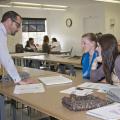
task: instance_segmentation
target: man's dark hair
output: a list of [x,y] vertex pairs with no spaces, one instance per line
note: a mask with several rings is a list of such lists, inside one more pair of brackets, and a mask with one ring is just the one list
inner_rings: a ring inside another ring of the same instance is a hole
[[18,15],[21,19],[21,16],[17,13],[13,11],[9,11],[5,13],[4,14],[1,21],[2,22],[6,21],[8,18],[11,18],[12,20],[16,20],[16,18]]
[[111,73],[112,75],[112,72],[114,72],[116,58],[119,56],[118,44],[117,40],[114,35],[110,34],[103,34],[98,41],[99,45],[100,44],[102,51],[101,49],[102,60],[103,68],[106,80],[108,83],[113,84]]

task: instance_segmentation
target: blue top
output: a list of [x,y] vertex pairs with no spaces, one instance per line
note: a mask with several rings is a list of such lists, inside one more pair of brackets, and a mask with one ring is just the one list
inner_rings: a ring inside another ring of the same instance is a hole
[[90,60],[90,56],[89,52],[87,52],[83,54],[81,63],[82,65],[82,72],[83,78],[88,79],[90,79],[91,66],[92,66],[94,59],[98,56],[98,52],[96,51],[95,51],[92,58],[91,63]]

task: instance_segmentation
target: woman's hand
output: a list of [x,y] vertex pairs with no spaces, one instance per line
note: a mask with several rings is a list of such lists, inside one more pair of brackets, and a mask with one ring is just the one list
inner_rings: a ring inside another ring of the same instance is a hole
[[91,68],[92,70],[96,70],[98,65],[98,61],[100,63],[102,63],[102,58],[103,57],[100,56],[96,57],[96,58],[93,63]]

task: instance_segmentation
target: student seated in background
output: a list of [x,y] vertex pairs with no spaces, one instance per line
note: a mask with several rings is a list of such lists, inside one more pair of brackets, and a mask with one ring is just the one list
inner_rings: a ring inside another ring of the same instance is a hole
[[25,51],[29,52],[33,52],[34,51],[30,48],[29,41],[30,40],[26,41],[25,50]]
[[102,60],[102,66],[100,68],[92,70],[91,73],[91,80],[94,81],[98,80],[105,76],[106,82],[110,84],[119,85],[120,85],[120,55],[118,49],[118,44],[116,39],[115,36],[114,36],[111,34],[105,34],[99,39],[98,43],[98,47],[101,52]]
[[47,35],[45,35],[43,40],[42,49],[43,54],[44,53],[48,53],[49,55],[50,51],[49,38]]
[[26,42],[25,49],[26,51],[33,52],[37,52],[37,48],[35,44],[34,43],[34,38],[28,38],[30,39]]
[[[30,52],[37,52],[38,51],[36,45],[34,43],[34,38],[29,38],[29,39],[26,43],[25,47],[25,51]],[[29,67],[36,68],[40,68],[38,67],[42,64],[41,63],[35,60],[26,60],[26,66]]]
[[35,53],[37,50],[37,48],[35,44],[34,43],[34,38],[29,38],[30,49],[31,48]]
[[84,51],[84,55],[83,53],[81,62],[82,68],[82,74],[84,79],[90,79],[90,77],[91,67],[95,59],[98,55],[98,51],[96,51],[97,43],[97,39],[95,34],[93,33],[87,33],[83,35],[82,36],[82,46]]
[[61,49],[61,46],[59,42],[58,42],[56,38],[52,38],[51,51],[51,53],[57,53],[55,54],[60,53]]

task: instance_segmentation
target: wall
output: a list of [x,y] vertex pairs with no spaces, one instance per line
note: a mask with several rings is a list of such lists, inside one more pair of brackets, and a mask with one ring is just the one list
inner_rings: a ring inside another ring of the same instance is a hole
[[[70,50],[73,46],[73,54],[80,55],[82,50],[81,49],[81,42],[80,44],[81,39],[81,35],[84,34],[84,25],[83,27],[84,18],[88,17],[95,17],[97,16],[99,21],[97,25],[91,29],[95,30],[95,32],[102,31],[104,31],[104,10],[101,4],[91,4],[93,5],[86,6],[82,6],[78,7],[74,6],[66,11],[49,11],[24,9],[11,9],[9,10],[14,10],[20,14],[23,16],[21,17],[27,17],[38,18],[42,17],[47,18],[47,20],[48,34],[50,38],[52,37],[56,37],[60,42],[62,46],[63,51]],[[21,32],[21,31],[14,37],[9,37],[9,41],[8,42],[10,51],[13,52],[14,50],[14,45],[19,42],[20,44],[22,39]],[[67,18],[71,18],[73,23],[71,27],[69,28],[67,27],[65,22]],[[3,13],[6,11],[8,11],[8,7],[7,9],[4,8],[2,12]],[[15,43],[14,41],[15,39]]]
[[106,33],[111,33],[115,35],[120,42],[120,12],[119,14],[120,9],[120,5],[118,4],[105,4],[105,29]]
[[[102,5],[100,4],[91,4],[93,5],[83,6],[70,8],[65,12],[64,13],[64,14],[60,16],[59,14],[52,13],[51,12],[49,21],[54,21],[54,27],[50,27],[53,26],[53,23],[50,23],[49,30],[51,32],[49,32],[51,36],[55,36],[59,38],[61,43],[62,43],[64,50],[70,50],[73,46],[73,54],[80,55],[82,54],[81,45],[81,37],[83,33],[84,35],[84,28],[83,24],[85,16],[86,17],[93,17],[97,16],[98,18],[98,23],[100,23],[94,26],[96,27],[92,27],[95,31],[93,32],[104,32],[105,30],[105,26],[104,28],[105,23],[104,18],[104,10]],[[67,18],[71,18],[73,23],[71,28],[67,27],[66,26],[65,22]]]
[[[2,13],[2,8],[0,8],[0,13]],[[2,14],[0,14],[0,19],[1,21]]]

